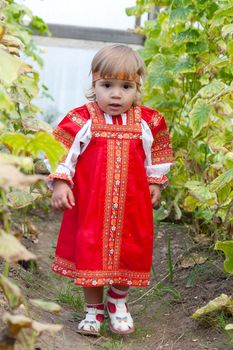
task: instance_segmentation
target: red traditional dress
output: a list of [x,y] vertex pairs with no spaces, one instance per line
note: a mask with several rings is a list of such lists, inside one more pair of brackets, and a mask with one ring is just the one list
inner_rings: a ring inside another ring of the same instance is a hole
[[54,132],[55,137],[67,147],[68,154],[55,173],[49,176],[50,180],[58,178],[68,181],[72,186],[75,199],[75,206],[70,210],[65,211],[58,240],[54,262],[52,268],[54,272],[74,279],[76,284],[82,286],[125,285],[139,287],[148,287],[152,260],[153,238],[153,221],[151,200],[148,183],[159,183],[163,185],[167,183],[166,173],[169,169],[172,159],[172,153],[168,131],[163,116],[158,112],[143,106],[133,107],[122,116],[112,117],[105,114],[99,108],[97,103],[93,102],[73,110],[62,120]]

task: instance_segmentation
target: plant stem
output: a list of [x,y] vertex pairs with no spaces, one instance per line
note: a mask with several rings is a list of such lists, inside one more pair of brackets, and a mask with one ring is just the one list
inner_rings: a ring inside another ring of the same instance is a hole
[[173,282],[173,278],[174,274],[173,267],[172,257],[171,248],[171,238],[169,234],[168,239],[168,265],[169,279],[171,284]]
[[9,273],[9,270],[10,266],[8,261],[6,261],[4,265],[3,276],[8,277]]

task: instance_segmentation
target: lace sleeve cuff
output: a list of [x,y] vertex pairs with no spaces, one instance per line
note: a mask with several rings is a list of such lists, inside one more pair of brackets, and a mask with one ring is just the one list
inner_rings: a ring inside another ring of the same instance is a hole
[[53,190],[53,184],[55,179],[58,179],[66,181],[71,187],[73,186],[73,182],[72,178],[70,174],[70,170],[65,166],[61,164],[57,167],[57,168],[55,172],[50,174],[48,177],[48,182],[47,184],[50,190]]
[[148,183],[151,184],[157,184],[161,186],[161,189],[165,189],[168,185],[169,183],[168,178],[164,175],[160,177],[148,177]]

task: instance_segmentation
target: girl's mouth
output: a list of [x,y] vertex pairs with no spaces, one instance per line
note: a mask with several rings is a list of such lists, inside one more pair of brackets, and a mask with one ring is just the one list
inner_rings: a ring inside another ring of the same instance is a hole
[[121,106],[122,105],[118,104],[112,103],[114,104],[110,104],[110,107],[117,108]]

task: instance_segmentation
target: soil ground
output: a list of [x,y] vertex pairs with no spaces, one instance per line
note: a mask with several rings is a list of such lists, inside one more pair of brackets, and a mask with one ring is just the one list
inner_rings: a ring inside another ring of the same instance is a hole
[[[215,254],[213,250],[213,245],[208,244],[208,248],[200,241],[195,243],[192,236],[184,226],[164,223],[156,227],[156,236],[154,246],[153,274],[151,285],[148,289],[135,289],[130,290],[129,305],[135,322],[136,330],[134,334],[122,337],[109,333],[107,318],[100,337],[82,336],[77,333],[77,325],[83,314],[83,298],[81,288],[74,286],[73,281],[52,273],[50,269],[61,218],[59,213],[52,212],[48,214],[43,211],[35,211],[30,214],[33,215],[33,221],[40,233],[38,242],[34,243],[29,238],[25,239],[25,245],[38,256],[38,267],[36,272],[19,266],[11,272],[17,280],[27,297],[56,301],[62,306],[62,311],[58,316],[44,311],[33,310],[33,314],[36,319],[44,322],[64,324],[63,330],[54,337],[43,335],[38,342],[37,350],[90,350],[94,349],[119,350],[144,350],[148,349],[163,350],[229,350],[233,348],[229,334],[224,331],[225,324],[233,321],[230,317],[220,313],[208,317],[201,321],[195,321],[190,317],[196,309],[203,306],[209,301],[223,293],[231,296],[233,278],[223,272],[223,257]],[[7,307],[0,295],[0,313]],[[194,260],[189,258],[195,250],[196,255]],[[199,257],[208,256],[207,260]]]

